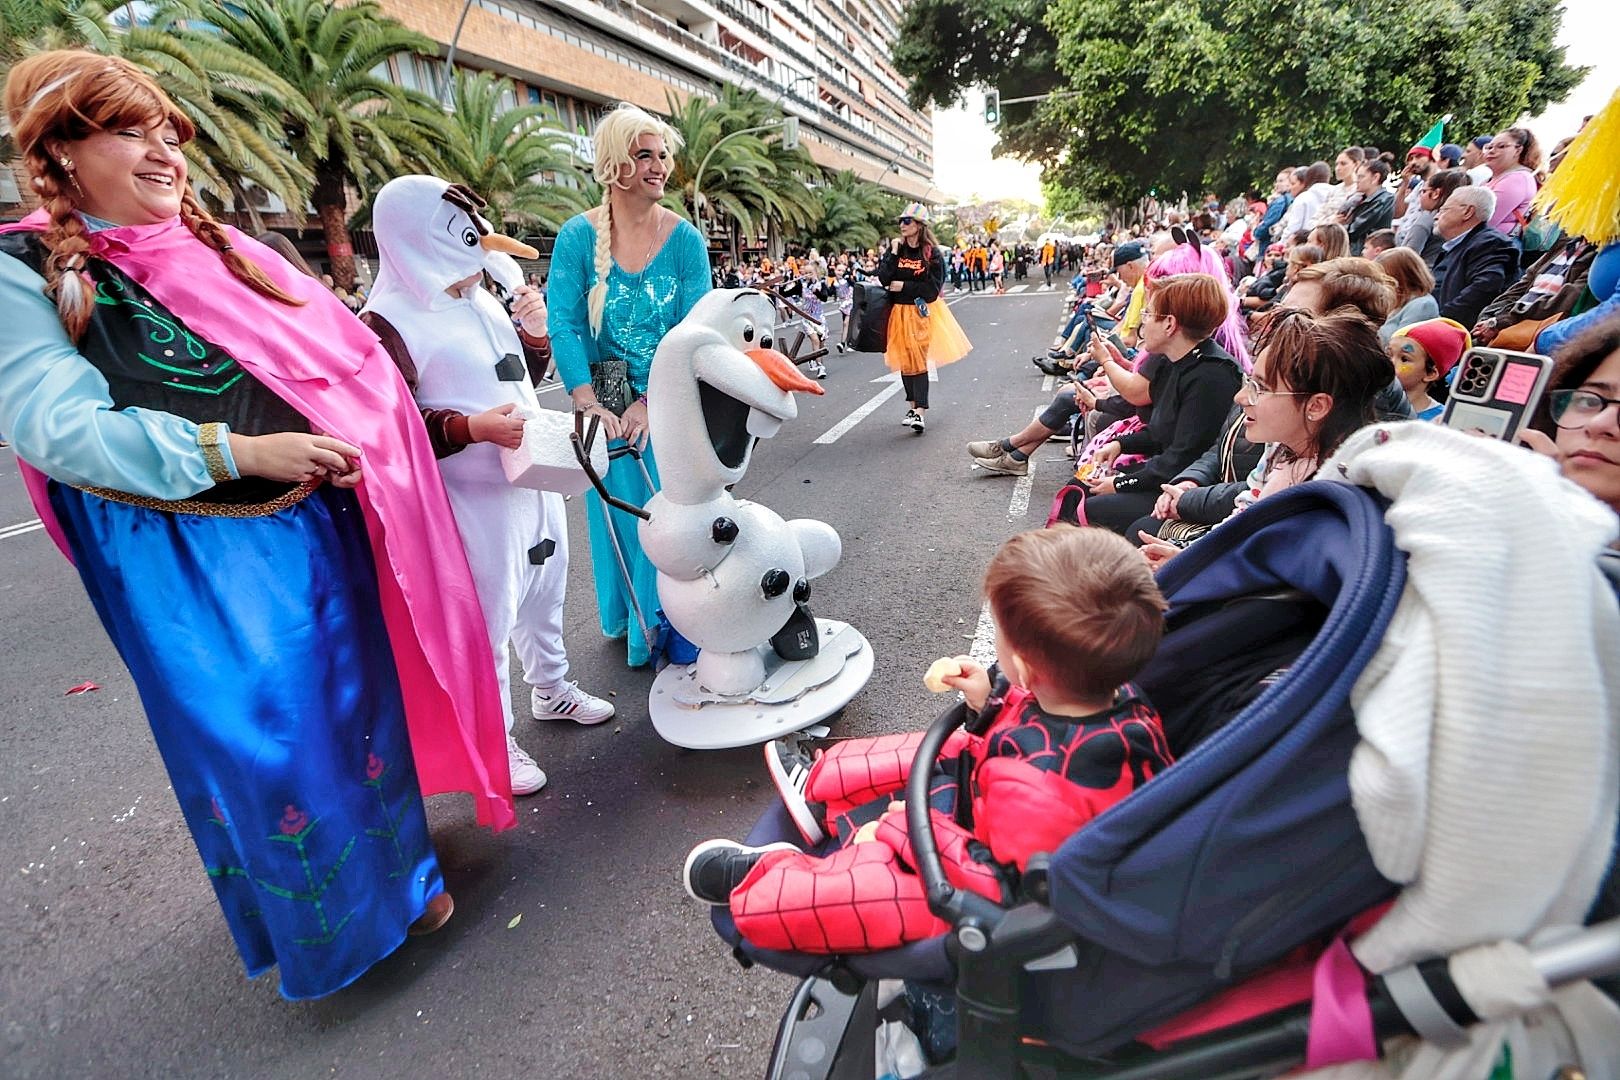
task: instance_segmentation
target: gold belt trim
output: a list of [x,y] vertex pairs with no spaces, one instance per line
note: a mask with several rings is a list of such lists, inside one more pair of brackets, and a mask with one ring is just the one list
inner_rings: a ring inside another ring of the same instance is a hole
[[91,486],[78,486],[80,490],[106,500],[147,509],[171,513],[233,518],[252,518],[272,515],[303,501],[320,486],[320,481],[308,481],[269,501],[256,503],[231,503],[213,502],[195,499],[166,500]]

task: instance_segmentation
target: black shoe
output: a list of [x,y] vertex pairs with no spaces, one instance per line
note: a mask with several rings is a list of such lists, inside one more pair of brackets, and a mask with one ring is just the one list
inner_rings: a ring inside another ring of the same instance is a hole
[[1070,369],[1063,367],[1049,359],[1042,357],[1034,357],[1031,362],[1045,374],[1057,378],[1064,378],[1070,374]]
[[820,804],[811,804],[803,793],[815,759],[802,736],[795,734],[764,744],[764,755],[768,772],[789,815],[808,846],[813,847],[827,839],[821,820],[824,809]]
[[798,851],[793,845],[785,842],[753,848],[726,839],[712,839],[699,844],[688,854],[683,871],[683,882],[687,891],[694,899],[715,906],[727,905],[731,891],[736,889],[765,853],[775,850]]

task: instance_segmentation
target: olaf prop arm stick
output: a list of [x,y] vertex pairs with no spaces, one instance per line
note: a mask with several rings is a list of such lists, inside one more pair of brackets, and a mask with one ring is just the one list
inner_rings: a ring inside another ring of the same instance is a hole
[[698,748],[744,745],[814,724],[845,704],[869,677],[873,659],[864,638],[844,624],[816,619],[810,610],[811,580],[833,569],[842,553],[837,532],[821,521],[786,521],[768,507],[734,497],[730,490],[745,474],[755,446],[797,417],[796,394],[822,394],[820,385],[801,374],[772,338],[779,314],[771,298],[756,290],[720,290],[707,294],[661,344],[652,365],[647,393],[650,425],[663,462],[661,491],[646,504],[650,518],[637,526],[643,549],[657,570],[660,603],[672,626],[701,650],[695,665],[671,665],[657,677],[649,705],[655,727],[671,743]]

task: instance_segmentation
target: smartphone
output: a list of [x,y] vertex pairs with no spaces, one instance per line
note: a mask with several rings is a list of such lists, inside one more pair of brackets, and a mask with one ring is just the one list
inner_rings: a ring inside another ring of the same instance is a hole
[[1533,414],[1550,378],[1552,362],[1548,357],[1527,353],[1477,347],[1465,353],[1454,375],[1446,405],[1440,422],[1446,426],[1514,443]]

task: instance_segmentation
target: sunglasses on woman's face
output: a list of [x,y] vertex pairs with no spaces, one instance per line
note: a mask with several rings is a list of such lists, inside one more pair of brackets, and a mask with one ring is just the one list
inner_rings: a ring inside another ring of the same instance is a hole
[[916,219],[909,217],[900,217],[898,220],[898,224],[902,225],[907,225],[914,224]]

